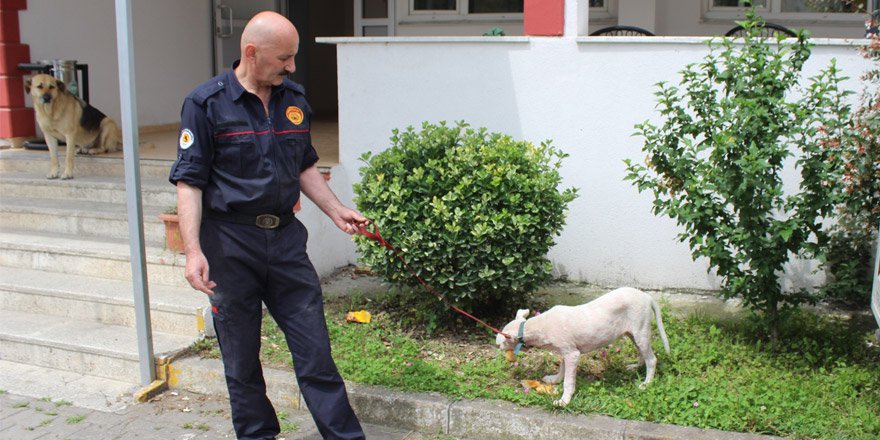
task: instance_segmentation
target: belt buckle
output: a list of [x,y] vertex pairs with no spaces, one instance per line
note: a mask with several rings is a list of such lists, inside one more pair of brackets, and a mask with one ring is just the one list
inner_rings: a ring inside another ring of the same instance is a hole
[[263,214],[256,217],[256,226],[265,229],[273,229],[277,228],[280,224],[280,217],[274,215],[268,214]]

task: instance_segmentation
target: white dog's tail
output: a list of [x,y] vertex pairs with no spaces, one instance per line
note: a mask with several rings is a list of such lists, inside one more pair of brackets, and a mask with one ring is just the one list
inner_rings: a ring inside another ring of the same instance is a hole
[[661,311],[660,307],[658,303],[652,299],[651,302],[653,311],[654,311],[658,329],[666,352],[669,353],[670,351],[669,345],[666,333],[663,324],[661,315]]

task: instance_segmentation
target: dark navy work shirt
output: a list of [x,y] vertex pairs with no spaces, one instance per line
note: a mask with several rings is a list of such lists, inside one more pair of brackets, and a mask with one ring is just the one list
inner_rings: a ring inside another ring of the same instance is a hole
[[310,130],[311,110],[305,98],[303,87],[287,79],[279,86],[272,87],[268,116],[259,97],[243,89],[232,69],[199,86],[185,98],[182,108],[177,160],[172,167],[169,179],[175,186],[179,180],[203,191],[203,208],[216,211],[249,214],[290,214],[300,195],[299,173],[315,164],[319,158],[311,143]]

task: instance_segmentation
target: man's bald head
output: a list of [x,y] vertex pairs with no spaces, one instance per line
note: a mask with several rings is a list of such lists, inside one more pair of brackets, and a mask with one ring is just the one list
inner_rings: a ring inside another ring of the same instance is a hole
[[247,45],[252,45],[259,49],[267,47],[272,47],[295,41],[295,46],[298,46],[299,40],[298,32],[293,24],[287,18],[282,15],[272,11],[264,11],[257,14],[248,22],[243,31],[241,39],[241,51],[244,56]]
[[298,50],[299,37],[296,29],[289,19],[275,12],[265,11],[257,14],[250,20],[243,30],[241,40],[241,58],[240,63],[235,70],[237,76],[247,90],[255,93],[260,92],[266,93],[269,87],[280,85],[287,76],[295,71],[295,63],[294,58]]

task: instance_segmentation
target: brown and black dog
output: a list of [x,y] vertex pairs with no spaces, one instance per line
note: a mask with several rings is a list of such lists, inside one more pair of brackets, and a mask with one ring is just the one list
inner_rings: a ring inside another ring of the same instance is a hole
[[[49,147],[51,162],[51,168],[47,178],[52,179],[58,178],[67,179],[73,178],[73,160],[75,152],[89,155],[117,151],[121,143],[122,135],[121,130],[114,120],[69,92],[64,82],[46,74],[38,74],[27,81],[26,85],[32,98],[38,123],[45,136],[46,143]],[[59,164],[57,156],[59,138],[66,142],[66,159],[64,173],[59,175]]]

